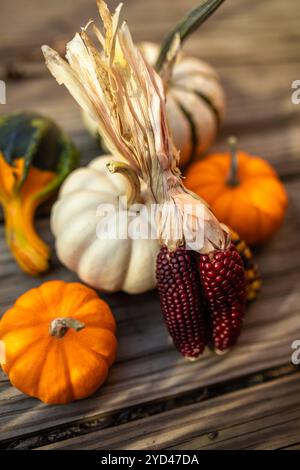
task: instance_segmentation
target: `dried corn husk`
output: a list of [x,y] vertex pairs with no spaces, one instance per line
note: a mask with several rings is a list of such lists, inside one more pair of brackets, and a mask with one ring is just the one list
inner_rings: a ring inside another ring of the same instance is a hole
[[[103,0],[97,1],[104,28],[104,35],[93,25],[100,47],[100,51],[96,46],[87,32],[91,22],[67,44],[66,61],[61,58],[58,53],[46,45],[42,48],[48,68],[60,84],[64,84],[81,106],[99,124],[99,130],[112,154],[122,157],[151,190],[153,201],[159,205],[157,215],[159,239],[171,249],[186,242],[184,231],[184,224],[188,224],[189,231],[202,231],[203,239],[197,251],[204,253],[217,249],[224,249],[228,244],[228,234],[203,202],[183,186],[177,166],[179,155],[173,144],[168,127],[163,82],[153,68],[147,63],[139,50],[134,44],[126,22],[120,23],[120,4],[112,16]],[[186,204],[190,207],[191,215],[184,221]],[[178,36],[176,36],[176,48],[178,48]]]

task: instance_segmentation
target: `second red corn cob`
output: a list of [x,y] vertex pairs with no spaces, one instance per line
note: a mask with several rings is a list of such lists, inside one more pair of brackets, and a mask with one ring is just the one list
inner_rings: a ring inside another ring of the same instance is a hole
[[211,255],[200,255],[200,275],[205,301],[210,344],[216,351],[225,351],[234,345],[240,333],[244,316],[246,297],[246,277],[243,262],[233,243],[226,251],[218,251]]
[[225,351],[235,344],[240,333],[244,315],[246,296],[246,277],[243,261],[232,243],[227,250],[214,252],[210,255],[200,255],[198,262],[197,254],[181,247],[171,253],[166,247],[162,247],[157,259],[157,277],[161,308],[167,327],[177,349],[186,357],[193,360],[202,354],[207,344],[216,351]]

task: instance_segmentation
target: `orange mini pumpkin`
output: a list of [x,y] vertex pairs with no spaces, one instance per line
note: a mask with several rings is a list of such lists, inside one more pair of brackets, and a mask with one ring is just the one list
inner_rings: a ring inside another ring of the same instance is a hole
[[66,283],[62,281],[49,281],[36,288],[32,289],[20,296],[12,308],[5,313],[0,323],[0,338],[5,344],[5,363],[1,366],[7,374],[12,384],[23,392],[31,396],[36,397],[46,403],[61,404],[86,397],[93,393],[103,383],[107,376],[109,368],[114,361],[117,343],[115,336],[115,320],[108,305],[91,289],[79,283]]
[[219,153],[213,154],[200,161],[190,165],[186,174],[185,185],[205,200],[210,206],[218,219],[238,232],[241,237],[248,244],[252,245],[260,243],[270,238],[273,233],[278,229],[283,220],[287,205],[287,195],[284,187],[271,166],[262,158],[251,156],[244,152],[236,150],[236,138],[231,138],[229,142],[231,153]]

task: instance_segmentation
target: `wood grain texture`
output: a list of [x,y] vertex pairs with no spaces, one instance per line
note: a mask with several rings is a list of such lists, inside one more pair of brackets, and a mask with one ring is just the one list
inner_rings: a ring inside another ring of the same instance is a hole
[[[204,59],[209,59],[215,64],[235,64],[248,63],[259,64],[297,61],[299,57],[298,51],[300,38],[299,27],[300,12],[298,0],[263,0],[253,0],[245,2],[245,0],[231,0],[226,2],[204,26],[186,44],[186,50],[200,53]],[[97,13],[94,0],[53,0],[41,9],[39,0],[30,0],[25,8],[21,8],[16,0],[1,0],[1,17],[13,21],[13,29],[7,22],[1,30],[0,56],[6,61],[18,60],[26,58],[37,61],[41,59],[40,46],[45,43],[62,46],[79,27],[85,25],[91,17],[97,19]],[[197,0],[165,0],[162,5],[161,0],[153,0],[149,2],[137,0],[124,0],[123,16],[129,23],[136,41],[145,40],[160,41],[166,33],[188,10],[197,4]],[[109,0],[111,8],[120,3],[116,0]]]
[[258,449],[276,449],[299,441],[300,435],[300,406],[299,402],[300,384],[299,375],[295,374],[271,382],[206,400],[200,403],[187,406],[120,426],[94,432],[85,435],[42,447],[41,450],[61,449],[66,450],[76,449],[121,450],[158,450],[162,449],[183,450],[206,450],[213,449],[217,450]]
[[[292,341],[300,337],[300,242],[299,235],[300,213],[294,212],[293,208],[297,201],[300,185],[299,181],[288,184],[290,200],[290,212],[286,223],[278,234],[257,255],[265,281],[261,298],[249,308],[243,333],[237,347],[226,356],[221,357],[210,354],[193,363],[187,363],[174,349],[166,333],[161,316],[156,292],[138,296],[118,294],[105,297],[111,306],[117,318],[119,343],[118,360],[112,369],[107,383],[92,397],[63,407],[57,406],[46,406],[33,399],[26,397],[10,386],[3,375],[0,387],[0,441],[25,435],[82,419],[102,416],[117,409],[177,395],[196,388],[218,383],[234,378],[290,362]],[[10,258],[2,242],[0,253],[0,264],[5,267],[5,276],[1,279],[0,294],[2,309],[6,309],[18,295],[42,281],[24,278]],[[77,278],[63,268],[54,260],[53,268],[44,280],[56,278],[72,280]],[[42,230],[49,235],[46,219],[38,222]]]
[[[185,45],[186,52],[209,61],[217,68],[225,88],[227,97],[226,119],[220,136],[211,151],[225,149],[227,137],[232,134],[238,135],[240,147],[268,159],[283,176],[290,176],[300,172],[300,145],[299,141],[300,121],[299,105],[293,105],[291,101],[291,83],[300,76],[299,55],[300,37],[298,23],[300,16],[297,0],[282,2],[278,0],[254,1],[250,2],[233,0],[225,3],[199,32],[195,33]],[[67,0],[62,4],[56,0],[50,4],[38,15],[33,15],[38,5],[37,0],[30,0],[27,10],[13,16],[19,28],[16,36],[11,28],[2,28],[0,52],[2,77],[5,73],[5,64],[15,63],[25,74],[25,80],[9,80],[7,86],[7,105],[1,106],[1,113],[19,109],[34,109],[53,117],[69,133],[81,149],[84,163],[98,153],[96,145],[83,128],[80,112],[78,106],[63,87],[59,88],[44,66],[40,50],[40,44],[49,43],[63,52],[66,41],[70,39],[76,30],[90,18],[96,16],[95,0]],[[195,1],[169,0],[173,8],[168,8],[166,1],[162,9],[158,0],[153,2],[125,1],[123,14],[132,27],[136,40],[160,40],[164,33],[189,8],[195,5]],[[14,10],[14,1],[3,0],[3,17],[9,17]],[[114,8],[116,0],[109,3]],[[290,58],[291,50],[295,55]],[[266,60],[260,59],[261,53]],[[156,33],[161,27],[162,33]]]
[[[222,67],[218,69],[226,92],[227,104],[225,119],[216,143],[210,148],[210,152],[222,150],[227,151],[227,137],[233,134],[239,138],[239,147],[253,154],[262,156],[268,160],[283,177],[289,177],[300,173],[300,142],[298,137],[300,130],[300,105],[294,105],[291,101],[291,84],[297,77],[300,71],[298,64],[288,65],[275,64],[267,66],[256,67],[252,66]],[[67,133],[68,132],[81,151],[83,164],[99,154],[99,150],[95,141],[84,128],[79,107],[68,93],[64,87],[59,87],[55,81],[48,73],[44,65],[40,65],[42,76],[34,77],[16,81],[9,81],[7,85],[7,104],[1,106],[1,111],[5,113],[25,109],[32,109],[55,119]],[[265,76],[264,82],[260,77]]]
[[[177,396],[185,392],[216,384],[290,362],[292,340],[300,338],[300,201],[300,106],[291,104],[291,82],[300,78],[299,57],[300,35],[299,31],[300,9],[298,0],[247,0],[229,0],[185,45],[186,52],[209,61],[219,72],[227,94],[226,119],[219,136],[211,151],[225,148],[228,135],[237,134],[241,148],[264,157],[273,164],[287,184],[290,202],[288,215],[284,225],[274,238],[255,253],[265,282],[260,300],[249,308],[243,333],[237,347],[225,357],[207,355],[194,364],[186,363],[174,349],[166,333],[159,309],[157,294],[152,292],[139,296],[128,296],[121,293],[105,297],[117,317],[119,344],[118,358],[105,385],[93,397],[65,406],[46,406],[34,399],[25,396],[10,386],[4,374],[0,374],[0,442],[27,436],[92,418],[97,418],[133,405],[140,405]],[[120,427],[118,432],[114,428],[57,444],[57,448],[99,448],[99,442],[106,448],[260,448],[299,447],[299,377],[297,375],[222,396]],[[96,15],[95,0],[54,0],[44,3],[41,9],[39,0],[30,0],[22,9],[18,0],[2,0],[0,38],[0,78],[6,78],[7,66],[12,63],[20,69],[25,78],[7,81],[7,105],[1,105],[0,114],[23,109],[32,109],[53,117],[70,135],[81,150],[83,165],[100,152],[96,144],[83,127],[79,108],[63,87],[59,87],[49,75],[41,59],[40,44],[47,43],[63,51],[65,43],[81,25]],[[146,39],[158,42],[187,9],[195,5],[197,0],[176,0],[154,1],[125,0],[123,16],[128,20],[137,41]],[[5,245],[3,226],[0,225],[0,313],[4,312],[20,294],[48,279],[77,280],[76,276],[63,268],[54,256],[51,271],[41,279],[29,278],[19,271]],[[49,230],[49,206],[40,212],[38,228],[43,238],[53,247],[54,242]],[[216,430],[220,432],[213,442],[208,436]],[[109,5],[114,6],[119,2],[112,0]]]

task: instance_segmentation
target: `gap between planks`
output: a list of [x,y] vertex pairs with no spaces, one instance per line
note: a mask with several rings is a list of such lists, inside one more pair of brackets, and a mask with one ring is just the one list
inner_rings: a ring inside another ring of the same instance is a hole
[[[290,361],[292,340],[300,338],[299,325],[299,294],[299,276],[292,282],[288,275],[285,280],[289,290],[288,295],[270,297],[255,304],[247,314],[246,324],[239,344],[225,359],[210,355],[203,358],[192,366],[181,359],[168,340],[159,312],[158,300],[149,298],[137,316],[136,306],[125,305],[114,309],[118,322],[120,332],[119,360],[112,369],[107,384],[92,397],[64,406],[46,406],[19,393],[5,380],[0,386],[0,416],[1,440],[23,436],[56,426],[113,412],[128,406],[140,405],[169,396],[175,396],[184,392],[241,376]],[[268,286],[275,291],[282,289],[282,281]]]
[[147,417],[189,405],[211,400],[213,398],[239,390],[243,389],[295,373],[295,367],[288,365],[282,367],[261,372],[212,386],[193,390],[175,397],[167,398],[146,404],[142,406],[138,405],[130,408],[126,408],[106,416],[95,417],[91,420],[86,420],[58,428],[46,430],[42,433],[39,431],[33,435],[22,438],[10,440],[2,443],[0,449],[11,449],[15,450],[26,449],[30,449],[54,443],[96,431],[107,429],[111,432],[111,428],[115,427]]
[[40,447],[39,450],[48,450],[57,449],[68,450],[75,449],[90,450],[94,449],[101,450],[153,450],[170,449],[174,450],[245,449],[277,449],[281,447],[296,444],[300,437],[300,405],[299,400],[300,386],[299,373],[284,377],[212,398],[199,403],[188,405],[121,425],[93,432]]
[[[121,329],[119,361],[114,367],[107,385],[92,398],[63,407],[46,407],[35,400],[25,397],[12,388],[3,377],[0,386],[0,420],[1,438],[21,436],[57,425],[103,414],[128,406],[146,403],[151,400],[173,395],[235,377],[275,365],[286,363],[291,353],[289,342],[299,336],[299,241],[299,205],[295,202],[299,192],[296,184],[293,199],[295,220],[268,244],[258,256],[259,261],[263,266],[264,275],[277,277],[266,281],[265,289],[270,293],[269,297],[262,296],[261,300],[250,309],[246,322],[246,327],[239,346],[225,359],[206,357],[192,368],[184,363],[168,342],[160,317],[157,299],[154,293],[138,298],[145,311],[139,312],[135,301],[127,299],[121,308],[123,296],[113,296],[109,302],[116,303],[118,322]],[[228,84],[229,100],[229,112],[223,135],[235,128],[242,133],[241,146],[268,158],[285,177],[299,172],[299,127],[296,119],[293,125],[289,119],[295,119],[298,108],[291,108],[289,100],[290,82],[297,70],[290,63],[298,57],[299,34],[295,35],[294,40],[282,41],[282,35],[274,43],[272,33],[263,34],[254,28],[254,22],[248,28],[267,46],[257,48],[252,40],[237,41],[230,56],[232,42],[228,37],[221,47],[212,22],[204,29],[204,33],[193,37],[187,48],[188,52],[197,52],[200,46],[203,57],[222,67],[229,64],[228,72],[224,69],[224,78]],[[35,79],[35,87],[29,87],[29,82],[12,86],[13,91],[9,104],[3,111],[31,105],[58,118],[80,145],[89,140],[83,132],[78,109],[68,96],[66,91],[61,89],[50,78],[41,82]],[[3,307],[14,301],[17,292],[33,286],[40,281],[24,280],[14,267],[5,251],[1,255],[6,274],[1,278],[1,302]],[[234,3],[227,2],[226,11],[221,9],[213,20],[221,32],[223,17],[229,29],[238,37],[246,32],[240,30],[248,26],[243,21],[249,14],[244,1],[239,0]],[[288,8],[277,0],[265,2],[252,2],[250,10],[260,17],[261,25],[280,20],[280,27],[290,23],[281,20],[295,15],[295,8]],[[76,278],[57,264],[47,278],[58,276],[70,280]],[[171,12],[174,17],[184,9],[182,3],[172,0]],[[133,17],[140,2],[126,2],[126,10],[131,8],[128,15]],[[153,39],[158,38],[166,25],[161,21],[157,28],[153,28]],[[259,100],[254,99],[263,86],[269,87],[276,79],[277,86],[271,90],[265,89]],[[266,60],[280,62],[289,61],[289,65],[269,64],[265,67]],[[276,136],[273,128],[265,129],[265,123],[276,123]],[[283,74],[274,73],[272,77],[268,73],[269,66],[274,71],[281,69]],[[254,78],[257,64],[261,67],[259,77]],[[137,38],[144,38],[144,30],[137,30]],[[239,65],[243,59],[247,66],[243,71]],[[168,8],[166,22],[171,24]],[[35,39],[39,49],[40,40],[36,34]],[[241,47],[247,48],[241,59]],[[289,5],[296,5],[295,0],[289,0]],[[29,53],[28,44],[23,52]],[[236,22],[231,22],[237,12]],[[44,33],[40,25],[41,39]],[[271,95],[277,96],[275,100],[271,100]],[[26,44],[26,30],[23,39]],[[275,12],[280,7],[280,15]],[[256,128],[250,123],[256,123]]]
[[[95,416],[104,415],[130,406],[139,405],[166,397],[173,396],[201,387],[232,379],[261,370],[289,363],[291,355],[291,343],[300,337],[300,299],[299,295],[300,275],[300,251],[299,226],[300,222],[299,193],[300,181],[288,185],[292,213],[280,232],[258,254],[257,258],[265,276],[265,294],[248,309],[245,321],[245,326],[238,344],[226,357],[220,357],[209,354],[192,364],[187,364],[175,350],[169,339],[161,317],[157,295],[154,291],[137,297],[121,295],[106,296],[117,318],[119,343],[118,360],[111,370],[107,383],[94,395],[84,400],[64,406],[46,406],[34,399],[24,396],[11,386],[3,376],[0,386],[0,441],[19,437],[49,428],[49,422],[54,427]],[[0,265],[5,267],[6,274],[11,268],[11,275],[3,276],[0,285],[0,295],[2,308],[13,302],[21,292],[42,282],[24,276],[19,272],[7,253],[3,243],[0,252]],[[75,276],[57,264],[43,280],[58,278],[75,281]]]

